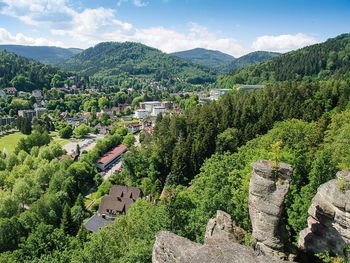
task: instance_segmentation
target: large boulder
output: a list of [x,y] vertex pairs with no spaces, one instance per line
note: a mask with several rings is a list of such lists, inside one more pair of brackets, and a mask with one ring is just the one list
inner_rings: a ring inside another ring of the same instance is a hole
[[344,256],[343,251],[344,246],[350,243],[350,191],[347,186],[350,184],[350,173],[348,172],[342,171],[337,173],[337,179],[331,180],[321,185],[318,189],[317,193],[313,199],[310,207],[308,211],[308,227],[301,232],[299,238],[299,247],[309,253],[318,253],[324,251],[330,251],[339,255]]
[[279,257],[285,256],[286,255],[281,253],[285,251],[288,241],[287,231],[281,219],[281,217],[283,210],[283,205],[285,197],[288,192],[291,179],[292,169],[290,165],[284,163],[280,163],[276,166],[274,162],[263,160],[255,162],[252,166],[253,170],[250,181],[249,190],[249,213],[252,224],[252,235],[256,242],[256,249],[264,254]]
[[234,242],[239,237],[242,235],[242,230],[235,226],[230,217],[227,213],[220,211],[219,210],[215,218],[210,220],[207,227],[204,245],[197,244],[187,239],[166,231],[159,232],[156,237],[156,241],[154,245],[152,259],[153,263],[230,263],[253,263],[282,262],[277,259],[256,253],[253,249]]

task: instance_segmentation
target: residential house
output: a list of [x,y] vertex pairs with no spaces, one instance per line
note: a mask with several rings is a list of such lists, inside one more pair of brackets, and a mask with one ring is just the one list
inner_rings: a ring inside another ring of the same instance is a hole
[[142,127],[143,126],[139,123],[138,122],[134,123],[130,123],[123,126],[128,129],[128,131],[132,133],[136,133],[140,131]]
[[35,109],[36,115],[36,117],[41,118],[43,115],[44,114],[48,112],[48,110],[46,108],[40,107]]
[[29,93],[28,92],[20,91],[18,93],[18,97],[25,98],[29,96]]
[[32,97],[33,97],[40,100],[41,99],[43,98],[42,91],[37,89],[35,90],[33,90],[32,93]]
[[150,113],[145,109],[137,109],[139,110],[135,110],[134,115],[135,118],[142,120],[146,118]]
[[210,94],[209,99],[212,100],[217,100],[222,96],[229,92],[232,89],[212,89],[211,91],[210,89]]
[[18,116],[21,117],[29,119],[31,121],[36,115],[36,111],[34,110],[19,110],[18,112]]
[[11,125],[16,123],[16,119],[13,117],[1,117],[0,120],[0,126]]
[[97,167],[102,171],[104,171],[110,168],[114,165],[119,162],[120,159],[122,154],[127,150],[127,147],[124,145],[122,144],[117,147],[103,155],[98,161],[97,163]]
[[156,117],[160,114],[164,113],[166,109],[165,108],[165,107],[160,106],[158,107],[153,107],[152,113],[151,115],[155,117]]
[[5,90],[3,91],[5,91],[7,95],[15,96],[17,92],[17,89],[14,87],[7,87],[3,89]]
[[93,232],[97,232],[100,228],[113,222],[118,214],[126,214],[131,205],[138,199],[142,197],[142,193],[139,188],[120,185],[114,185],[110,190],[108,195],[103,197],[99,206],[97,213],[93,216],[84,224],[85,228]]

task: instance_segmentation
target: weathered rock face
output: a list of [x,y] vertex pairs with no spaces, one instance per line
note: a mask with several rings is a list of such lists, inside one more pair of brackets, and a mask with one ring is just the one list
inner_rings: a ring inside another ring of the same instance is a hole
[[252,165],[253,169],[250,181],[249,192],[249,213],[252,224],[253,233],[252,234],[256,241],[256,249],[266,255],[279,256],[279,252],[284,250],[288,239],[286,230],[281,220],[281,215],[283,211],[283,204],[285,197],[288,192],[292,172],[292,168],[288,164],[282,163],[279,164],[278,168],[274,168],[273,162],[264,160],[256,162]]
[[153,263],[234,263],[254,263],[259,262],[263,263],[272,262],[282,262],[269,256],[259,255],[252,249],[236,243],[233,241],[241,230],[234,225],[229,215],[221,211],[218,211],[217,216],[208,222],[204,245],[197,244],[185,238],[181,237],[169,232],[164,231],[157,234],[154,246],[152,260]]
[[[308,220],[308,227],[300,233],[299,244],[300,248],[312,253],[318,253],[324,251],[331,251],[342,256],[343,256],[343,248],[346,244],[350,244],[350,190],[341,190],[338,185],[337,179],[334,179],[320,186],[316,194],[308,211],[309,215]],[[337,177],[342,176],[350,184],[350,173],[342,171],[337,173]]]
[[218,210],[215,218],[210,219],[208,223],[206,228],[205,239],[205,244],[213,244],[219,242],[224,242],[231,241],[237,243],[241,243],[244,241],[245,231],[241,228],[235,225],[235,222],[233,222],[230,215],[225,212]]

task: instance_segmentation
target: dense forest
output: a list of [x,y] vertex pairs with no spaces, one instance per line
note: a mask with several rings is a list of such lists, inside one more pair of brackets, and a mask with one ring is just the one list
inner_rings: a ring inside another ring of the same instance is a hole
[[61,66],[69,70],[74,70],[101,80],[108,79],[115,82],[120,79],[126,79],[132,76],[143,78],[150,78],[158,81],[163,80],[170,80],[173,82],[186,82],[190,84],[201,84],[215,82],[215,73],[207,68],[194,64],[186,60],[166,54],[154,48],[149,47],[139,43],[129,42],[122,43],[112,42],[104,42],[86,50],[75,56],[65,61]]
[[311,81],[315,79],[323,80],[327,80],[330,76],[335,75],[339,78],[349,73],[350,63],[350,34],[344,34],[334,38],[330,39],[323,43],[314,45],[290,52],[262,63],[250,66],[222,77],[218,81],[218,85],[222,87],[231,87],[236,83],[244,84],[273,83],[276,81],[284,81],[288,80],[293,81]]
[[81,52],[81,49],[73,48],[64,48],[49,46],[36,46],[14,45],[0,45],[0,50],[5,50],[26,58],[31,59],[38,61],[42,63],[53,65],[61,63],[65,60]]
[[38,62],[17,55],[6,51],[0,51],[0,88],[11,86],[15,86],[18,90],[23,91],[30,91],[36,89],[51,88],[51,81],[56,74],[61,78],[68,77],[70,74],[66,72]]
[[223,53],[219,51],[211,50],[200,48],[196,48],[194,49],[188,50],[172,53],[171,55],[185,59],[186,59],[194,63],[212,68],[218,69],[235,60],[233,56]]

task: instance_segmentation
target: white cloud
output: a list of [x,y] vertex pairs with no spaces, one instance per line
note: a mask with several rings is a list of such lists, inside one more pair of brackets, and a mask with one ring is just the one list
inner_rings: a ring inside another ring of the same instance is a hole
[[[148,5],[149,3],[148,1],[142,0],[132,0],[131,2],[137,7],[143,7]],[[128,0],[119,0],[117,4],[119,6],[121,6],[123,3],[128,2],[130,1]]]
[[0,28],[0,43],[3,44],[12,44],[31,45],[60,46],[64,45],[63,44],[62,42],[56,41],[52,41],[48,39],[40,37],[41,38],[35,38],[26,36],[21,33],[16,34],[14,35],[9,32],[4,28]]
[[264,50],[281,52],[285,52],[293,50],[317,43],[318,41],[314,37],[301,33],[297,33],[299,34],[291,35],[289,34],[273,36],[274,35],[269,35],[261,36],[256,38],[252,45],[252,50]]

